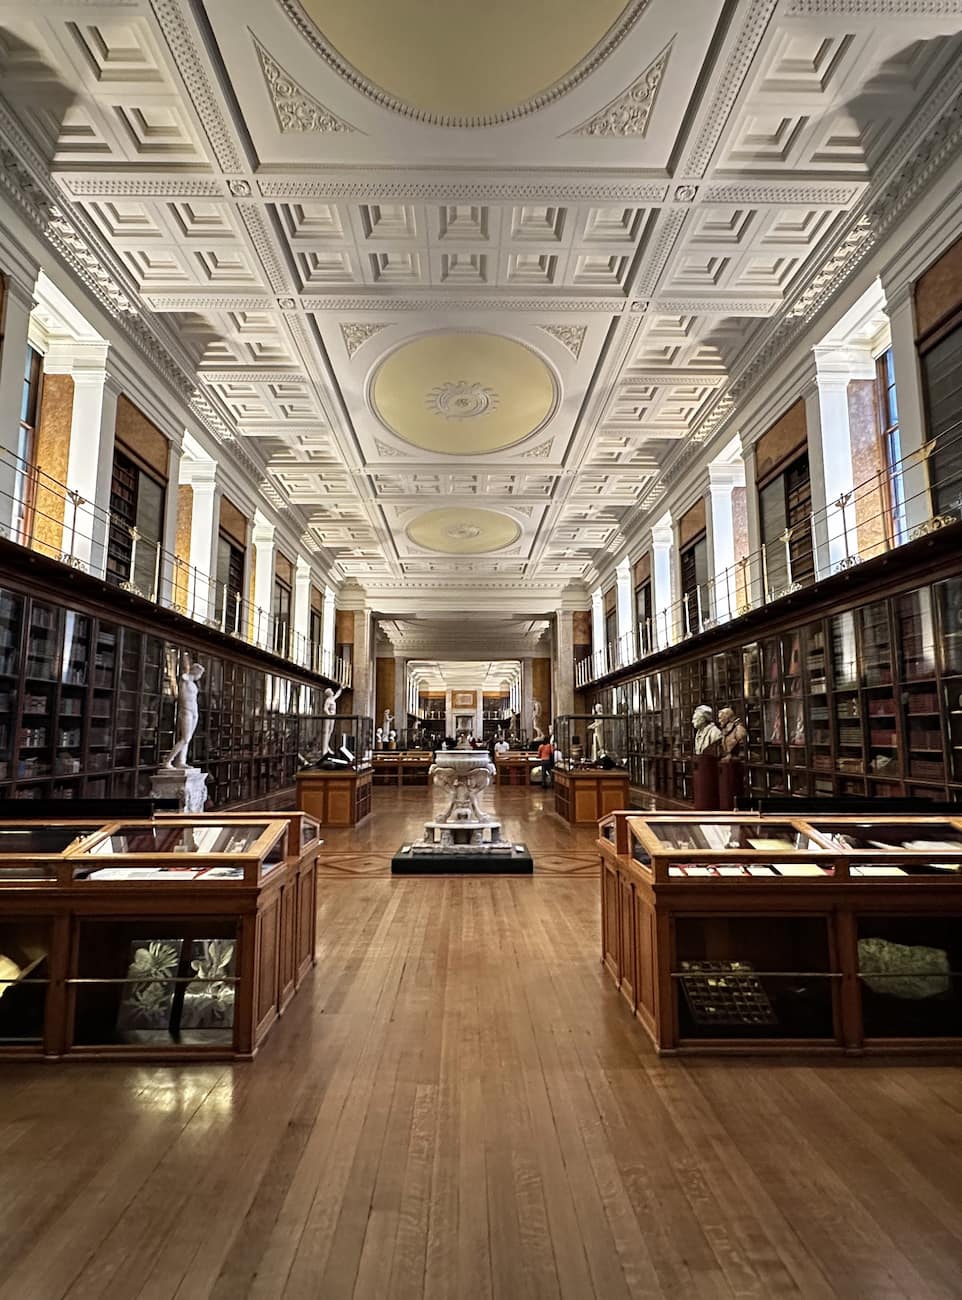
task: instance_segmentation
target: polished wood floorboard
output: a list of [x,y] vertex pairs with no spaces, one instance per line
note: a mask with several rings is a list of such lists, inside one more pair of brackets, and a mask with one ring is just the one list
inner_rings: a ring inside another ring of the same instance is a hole
[[[555,813],[553,790],[534,785],[527,787],[506,786],[485,790],[480,801],[483,809],[501,818],[505,838],[526,843],[532,852],[536,874],[599,875],[599,860],[595,850],[596,828],[592,826],[572,827]],[[432,815],[432,794],[426,787],[374,786],[372,815],[355,828],[326,828],[323,833],[325,841],[320,868],[327,874],[369,875],[390,875],[390,859],[401,845],[423,837],[425,821]]]
[[[962,1297],[962,1073],[950,1064],[659,1060],[601,971],[598,936],[598,880],[549,873],[526,878],[442,879],[324,876],[319,891],[319,964],[254,1064],[162,1067],[91,1064],[0,1067],[0,1300],[315,1300],[524,1298],[727,1297],[893,1300]],[[364,834],[375,857],[418,810],[406,792],[380,805]],[[504,814],[543,828],[545,851],[562,853],[563,837],[534,810],[540,795],[508,790]]]

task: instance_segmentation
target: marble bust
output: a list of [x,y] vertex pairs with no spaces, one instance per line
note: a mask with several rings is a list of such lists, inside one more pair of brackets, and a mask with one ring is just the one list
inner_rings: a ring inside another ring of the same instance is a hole
[[703,704],[696,707],[692,717],[692,725],[694,729],[694,750],[696,755],[710,754],[718,755],[722,740],[722,733],[714,720],[713,710],[708,706]]

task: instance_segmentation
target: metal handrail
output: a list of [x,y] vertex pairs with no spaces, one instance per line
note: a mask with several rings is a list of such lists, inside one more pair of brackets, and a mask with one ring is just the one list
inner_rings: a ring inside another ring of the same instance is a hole
[[[575,667],[575,686],[580,690],[614,672],[642,663],[648,656],[824,580],[962,519],[962,482],[951,476],[940,482],[931,475],[932,454],[955,450],[962,452],[962,423],[960,419],[889,469],[874,474],[781,535],[717,573],[705,583],[656,611],[652,618],[584,657]],[[798,569],[791,544],[807,535],[810,543],[811,568]],[[958,492],[946,509],[936,511],[932,504],[940,489]],[[912,476],[922,474],[923,481],[906,494]]]
[[[0,448],[0,464],[13,463],[16,496],[0,487],[0,500],[12,504],[13,529],[0,526],[0,534],[25,547],[178,613],[207,628],[214,628],[247,644],[273,652],[290,663],[313,671],[349,689],[352,682],[352,664],[290,626],[289,621],[257,605],[238,591],[170,551],[114,513],[86,500],[80,493],[6,449]],[[121,538],[126,556],[122,563],[116,544]]]

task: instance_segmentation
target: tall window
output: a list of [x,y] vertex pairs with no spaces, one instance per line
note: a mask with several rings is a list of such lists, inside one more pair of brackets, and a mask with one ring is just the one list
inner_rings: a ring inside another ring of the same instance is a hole
[[291,588],[290,584],[275,575],[272,608],[274,632],[273,637],[273,646],[274,652],[285,657],[289,655],[290,644]]
[[152,596],[158,571],[158,559],[163,536],[166,490],[164,485],[143,469],[118,446],[114,452],[110,502],[111,515],[106,572],[107,581],[120,585],[129,583],[145,595]]
[[218,536],[216,577],[217,581],[216,616],[226,632],[236,633],[243,623],[241,608],[243,599],[244,551],[221,531]]
[[17,451],[18,460],[15,467],[13,513],[14,535],[19,542],[26,543],[30,536],[36,493],[36,435],[40,406],[40,391],[42,379],[42,355],[29,345],[26,351],[22,390]]
[[685,620],[685,631],[692,634],[700,631],[708,614],[708,554],[707,539],[704,535],[686,546],[680,553],[681,565],[681,587]]
[[614,667],[618,662],[618,637],[617,614],[616,609],[611,609],[605,613],[605,637],[609,667]]
[[315,605],[312,600],[309,619],[309,637],[311,649],[311,665],[315,671],[321,671],[322,647],[322,630],[323,610],[320,604]]
[[888,506],[890,514],[892,535],[898,540],[905,533],[905,514],[904,491],[900,465],[901,457],[899,419],[892,348],[890,347],[877,358],[877,389],[882,456],[888,487]]
[[815,573],[811,513],[811,489],[808,456],[806,452],[760,488],[759,495],[761,534],[765,549],[765,573],[770,597],[783,593],[796,584],[806,584],[814,579]]
[[962,316],[956,316],[935,332],[932,340],[920,345],[922,380],[926,403],[928,441],[935,440],[935,449],[929,457],[927,465],[935,513],[958,512],[958,500],[962,494]]
[[644,582],[635,589],[635,609],[638,655],[643,656],[651,652],[654,643],[653,639],[651,597],[651,585],[650,580]]

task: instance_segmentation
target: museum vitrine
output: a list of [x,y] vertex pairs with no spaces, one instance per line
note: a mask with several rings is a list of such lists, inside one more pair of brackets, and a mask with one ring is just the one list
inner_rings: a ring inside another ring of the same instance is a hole
[[356,771],[370,765],[373,752],[373,719],[358,715],[328,715],[316,713],[300,718],[300,745],[301,769],[323,766],[333,768],[349,768]]
[[8,824],[0,829],[0,1054],[179,1056],[250,1056],[314,963],[318,824],[302,813],[279,816],[160,816],[149,821],[103,823]]
[[601,821],[598,844],[602,862],[602,949],[606,967],[661,1051],[833,1050],[853,1052],[896,1049],[957,1050],[962,1042],[962,820],[951,817],[846,816],[804,817],[634,813],[618,811]]
[[628,747],[626,714],[599,714],[569,715],[556,718],[554,724],[554,737],[556,748],[555,767],[570,770],[598,766],[610,768],[626,766]]

